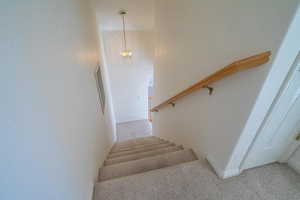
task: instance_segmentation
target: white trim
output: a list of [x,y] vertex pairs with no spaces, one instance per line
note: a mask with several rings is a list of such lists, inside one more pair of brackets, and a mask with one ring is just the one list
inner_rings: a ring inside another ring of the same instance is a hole
[[260,127],[264,120],[269,110],[285,79],[292,66],[295,59],[298,53],[299,53],[300,43],[299,37],[300,33],[300,10],[299,7],[292,22],[289,27],[288,31],[274,60],[272,67],[264,84],[260,92],[256,102],[248,119],[239,139],[237,144],[234,149],[227,165],[225,171],[232,169],[243,169],[242,165],[245,158],[246,158],[247,154],[255,139]]
[[214,158],[212,156],[208,155],[207,154],[206,159],[211,166],[214,170],[218,176],[219,178],[224,179],[240,175],[241,171],[240,172],[239,168],[233,169],[221,170],[221,169],[218,165]]
[[218,176],[218,177],[223,179],[224,175],[224,171],[219,168],[215,160],[216,159],[211,158],[213,157],[208,155],[207,154],[206,159],[212,168],[213,168],[215,172]]
[[242,172],[239,168],[235,168],[237,169],[226,169],[224,172],[223,180],[224,179],[229,178],[240,175]]
[[133,118],[128,120],[122,121],[118,121],[115,123],[119,124],[131,122],[138,121],[144,121],[142,120],[150,121],[146,118],[140,119],[141,118],[136,119],[138,118]]

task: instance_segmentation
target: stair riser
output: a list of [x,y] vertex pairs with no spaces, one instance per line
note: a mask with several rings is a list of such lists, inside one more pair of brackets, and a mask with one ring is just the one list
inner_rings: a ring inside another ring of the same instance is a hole
[[176,145],[171,143],[167,143],[165,144],[161,144],[155,145],[147,148],[137,149],[139,150],[134,150],[130,151],[113,153],[108,156],[108,159],[116,158],[121,156],[125,156],[133,154],[140,153],[148,151],[156,150],[156,149],[168,147],[174,146]]
[[154,141],[154,142],[143,144],[136,145],[132,145],[131,147],[122,148],[118,148],[114,149],[111,153],[121,152],[125,151],[129,151],[138,149],[150,147],[150,146],[158,144],[164,144],[169,142],[165,141]]
[[166,147],[168,148],[163,148],[158,150],[154,150],[152,151],[135,154],[132,155],[119,157],[119,158],[109,159],[106,161],[105,162],[106,167],[108,165],[119,164],[117,163],[127,162],[133,160],[141,159],[144,158],[158,155],[172,152],[184,149],[181,147]]
[[120,177],[127,176],[148,171],[170,166],[175,165],[181,163],[197,160],[192,150],[180,150],[182,151],[178,151],[161,155],[133,161],[107,166],[102,168],[100,172],[100,180],[102,181]]
[[125,147],[129,145],[135,144],[139,144],[141,143],[155,141],[160,140],[162,139],[154,137],[151,137],[147,138],[140,138],[132,140],[125,141],[121,142],[117,142],[116,145],[117,146],[121,147]]

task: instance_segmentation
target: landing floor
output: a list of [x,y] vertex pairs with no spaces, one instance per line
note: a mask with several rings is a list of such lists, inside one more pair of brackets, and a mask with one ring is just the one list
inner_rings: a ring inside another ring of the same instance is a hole
[[152,135],[152,130],[151,123],[147,120],[136,120],[138,121],[133,121],[122,123],[118,123],[117,126],[117,137],[118,141],[121,141],[133,139],[140,137],[144,137]]
[[242,175],[224,180],[219,179],[213,172],[208,164],[204,159],[167,168],[151,171],[144,173],[100,183],[97,190],[97,200],[300,200],[300,176],[294,171],[286,165],[280,164],[273,164],[245,171]]

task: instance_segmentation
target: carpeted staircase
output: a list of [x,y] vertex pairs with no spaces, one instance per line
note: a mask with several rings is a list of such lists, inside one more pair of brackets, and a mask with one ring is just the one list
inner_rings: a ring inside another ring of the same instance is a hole
[[[94,200],[107,200],[128,199],[123,195],[129,195],[124,193],[118,193],[120,186],[130,184],[123,178],[135,175],[134,179],[139,179],[139,175],[144,178],[139,180],[143,186],[143,179],[147,179],[147,174],[146,172],[154,170],[163,169],[161,168],[167,169],[172,166],[197,160],[197,158],[192,149],[185,149],[181,146],[178,146],[168,141],[152,136],[116,143],[113,147],[99,173],[99,182],[95,186],[95,196]],[[106,188],[108,184],[110,188]],[[151,173],[149,178],[151,179]],[[114,193],[114,189],[116,189]]]

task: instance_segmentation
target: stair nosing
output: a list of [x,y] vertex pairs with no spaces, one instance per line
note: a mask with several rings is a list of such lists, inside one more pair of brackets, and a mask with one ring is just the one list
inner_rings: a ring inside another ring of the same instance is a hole
[[163,146],[159,148],[155,149],[146,149],[146,151],[143,151],[135,153],[122,155],[122,156],[112,157],[109,158],[109,157],[105,160],[108,160],[117,159],[123,156],[131,156],[132,155],[144,153],[153,151],[157,151],[157,150],[170,148],[175,147],[183,148],[183,146],[182,145],[178,145],[177,147],[177,145],[173,143],[169,143],[169,145]]
[[[119,157],[133,154],[138,153],[145,152],[153,150],[154,149],[145,149],[144,151],[136,152],[135,151],[129,152],[125,153],[127,154],[115,155],[108,155],[107,159],[109,159]],[[160,147],[158,147],[158,149],[163,148],[170,146],[177,146],[173,143],[163,143],[167,145],[166,146]],[[123,153],[125,152],[120,152]],[[160,143],[159,145],[161,145]]]
[[132,139],[128,139],[123,141],[115,142],[118,143],[122,143],[136,140],[140,140],[149,138],[153,138],[162,139],[160,138],[152,135],[150,136],[139,137]]
[[[165,154],[174,152],[182,150],[183,150],[185,149],[181,146],[175,146],[173,147],[178,147],[178,149],[175,149],[171,151],[158,154],[154,155],[151,155],[140,158],[130,160],[126,161],[122,161],[118,163],[110,164],[108,165],[104,164],[104,166],[109,166],[117,164],[122,163],[133,161],[142,159],[147,158],[153,157],[156,156]],[[171,148],[169,147],[164,147],[167,148]],[[145,153],[143,152],[142,152],[140,153]],[[154,149],[153,151],[155,151]]]
[[144,146],[150,145],[148,146],[155,145],[168,143],[170,142],[164,141],[160,141],[162,142],[153,143],[155,142],[151,143],[148,143],[137,145],[133,147],[129,148],[129,147],[125,149],[126,148],[122,148],[118,150],[111,151],[110,153],[115,153],[119,152],[130,151],[135,149],[144,148]]
[[151,136],[152,137],[147,137],[135,139],[131,139],[129,140],[116,142],[115,145],[128,145],[128,143],[137,142],[138,142],[149,139],[150,140],[162,140],[162,139],[157,137]]
[[[101,172],[99,175],[99,181],[102,182],[108,180],[112,180],[112,179],[124,177],[133,175],[138,174],[144,173],[150,171],[164,168],[177,165],[177,164],[172,165],[163,167],[162,167],[155,169],[151,169],[143,172],[139,172],[128,175],[118,176],[120,177],[114,177],[103,180],[101,180]],[[198,158],[194,156],[195,155],[193,150],[191,149],[185,149],[177,151],[168,153],[171,154],[178,153],[180,151],[190,151],[192,153],[195,159],[194,160],[190,160],[193,161],[198,160]],[[157,155],[150,158],[153,159],[155,157],[160,157],[163,155]],[[102,169],[107,168],[112,166],[110,165],[102,167]],[[139,159],[139,163],[141,160],[145,160],[149,159],[149,157],[147,158]],[[179,163],[178,164],[189,162],[190,162],[190,161],[183,161]],[[138,160],[135,160],[127,162],[128,163],[132,162],[136,162]],[[120,164],[119,165],[125,164],[123,163],[119,163],[117,164],[116,165]],[[163,156],[165,156],[164,154]]]
[[172,168],[177,166],[179,165],[183,165],[187,163],[194,162],[199,162],[199,159],[194,160],[185,162],[184,162],[177,164],[161,168],[151,170],[143,172],[130,175],[129,175],[118,177],[110,178],[112,179],[102,180],[102,181],[98,179],[96,183],[95,184],[97,185],[105,182],[112,181],[117,181],[115,180],[126,178],[132,176],[141,176],[139,175],[143,174],[147,175],[147,173],[153,173],[153,171],[160,170],[168,170],[168,168]]

